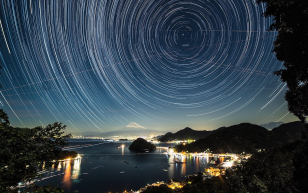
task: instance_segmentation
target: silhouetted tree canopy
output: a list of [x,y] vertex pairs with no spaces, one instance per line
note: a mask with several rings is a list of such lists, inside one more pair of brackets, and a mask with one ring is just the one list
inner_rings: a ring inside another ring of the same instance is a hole
[[159,193],[157,192],[162,193],[173,193],[175,192],[171,189],[167,187],[169,186],[163,185],[159,185],[161,186],[153,186],[147,187],[147,189],[142,192],[145,193]]
[[[32,129],[26,128],[19,128],[10,126],[7,114],[0,108],[0,192],[5,192],[9,191],[8,187],[14,187],[20,182],[29,182],[38,175],[38,171],[41,171],[45,169],[49,169],[52,164],[52,161],[58,156],[62,156],[62,147],[67,145],[66,141],[71,135],[63,135],[66,126],[56,122],[45,127],[41,127],[39,126]],[[46,189],[53,189],[52,186]],[[44,188],[40,188],[42,191]]]
[[257,3],[266,3],[266,10],[263,14],[264,17],[273,17],[273,22],[269,30],[278,30],[277,40],[274,43],[273,53],[274,51],[278,60],[282,61],[285,68],[275,72],[276,75],[280,76],[281,80],[287,84],[288,88],[285,97],[288,103],[288,110],[298,117],[302,122],[306,122],[306,118],[308,115],[308,21],[308,0],[257,0]]
[[279,148],[276,148],[254,154],[242,167],[238,167],[236,172],[230,179],[230,183],[229,192],[300,192],[306,192],[308,187],[307,181],[308,179],[308,165],[307,161],[308,151],[308,143],[306,139],[305,141],[298,141],[291,143]]

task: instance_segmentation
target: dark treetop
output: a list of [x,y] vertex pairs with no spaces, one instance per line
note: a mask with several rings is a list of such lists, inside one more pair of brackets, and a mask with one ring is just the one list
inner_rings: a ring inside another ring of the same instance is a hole
[[280,76],[282,81],[287,83],[288,89],[284,98],[288,101],[288,109],[304,123],[308,114],[308,66],[307,62],[308,54],[308,11],[308,0],[281,0],[277,1],[271,0],[258,0],[257,3],[266,3],[266,10],[263,14],[264,17],[273,17],[273,22],[269,30],[277,30],[278,34],[277,38],[274,42],[274,47],[273,52],[275,52],[278,60],[282,61],[285,68],[275,72],[275,74]]
[[[63,135],[66,126],[56,122],[48,125],[44,128],[39,126],[31,129],[27,128],[11,127],[7,114],[0,108],[0,192],[6,192],[11,190],[7,187],[15,186],[20,182],[27,182],[34,178],[38,175],[38,172],[49,168],[52,164],[54,159],[58,157],[63,159],[65,155],[76,156],[73,152],[63,152],[61,148],[67,145],[66,141],[71,135]],[[52,189],[58,191],[58,188],[49,187]],[[59,189],[60,192],[63,191]]]

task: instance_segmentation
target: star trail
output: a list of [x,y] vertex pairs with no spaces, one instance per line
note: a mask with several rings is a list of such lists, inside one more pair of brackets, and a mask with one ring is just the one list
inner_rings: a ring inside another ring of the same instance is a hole
[[43,126],[56,121],[65,123],[70,131],[109,131],[121,128],[131,122],[135,122],[147,128],[170,131],[181,129],[187,126],[197,129],[212,129],[242,122],[249,122],[260,124],[275,121],[289,122],[297,119],[288,113],[284,95],[286,87],[272,72],[283,67],[271,51],[277,32],[268,30],[272,20],[261,16],[265,8],[262,4],[256,5],[254,0],[192,0],[188,1],[172,0],[149,0],[139,1],[135,0],[75,1],[0,0],[0,34],[1,94],[0,98],[2,107],[9,115],[12,125],[23,127]]

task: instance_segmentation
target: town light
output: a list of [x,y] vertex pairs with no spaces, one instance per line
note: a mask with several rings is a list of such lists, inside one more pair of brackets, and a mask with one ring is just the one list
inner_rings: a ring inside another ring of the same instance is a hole
[[224,167],[231,167],[233,164],[233,162],[224,162]]

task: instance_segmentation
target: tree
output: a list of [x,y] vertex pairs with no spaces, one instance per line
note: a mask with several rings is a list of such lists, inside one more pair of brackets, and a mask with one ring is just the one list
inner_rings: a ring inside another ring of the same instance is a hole
[[234,175],[230,178],[230,183],[229,192],[306,192],[308,187],[307,181],[308,179],[308,165],[307,161],[308,157],[308,140],[299,140],[283,146],[253,154],[250,159],[236,170]]
[[15,187],[20,182],[29,182],[37,176],[39,171],[50,168],[54,160],[62,151],[63,146],[67,145],[66,141],[71,135],[63,135],[66,126],[56,122],[45,127],[41,127],[39,126],[32,129],[26,128],[18,128],[10,126],[7,114],[0,108],[0,192],[4,192],[9,191],[9,187]]
[[147,187],[147,189],[142,192],[145,193],[158,193],[156,192],[163,193],[173,193],[175,192],[166,185],[161,185],[159,186],[151,186]]
[[275,52],[278,60],[283,62],[285,68],[275,72],[274,74],[280,76],[281,80],[287,84],[288,88],[285,97],[288,103],[288,107],[289,111],[299,118],[303,122],[307,124],[306,119],[308,115],[308,21],[308,0],[257,0],[257,3],[266,3],[266,10],[263,14],[264,17],[273,17],[273,22],[269,29],[278,31],[277,39],[274,42],[274,47],[273,52]]

